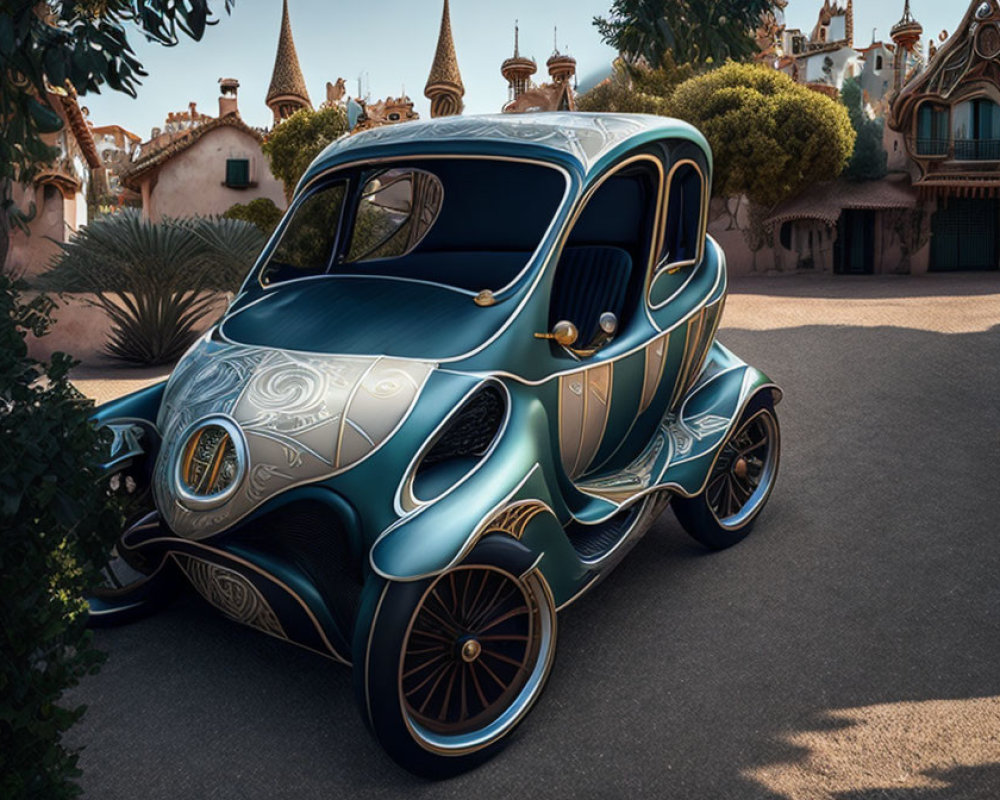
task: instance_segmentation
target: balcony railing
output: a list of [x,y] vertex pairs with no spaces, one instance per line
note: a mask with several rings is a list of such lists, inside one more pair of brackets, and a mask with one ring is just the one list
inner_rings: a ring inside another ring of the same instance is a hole
[[914,154],[918,156],[933,157],[950,157],[955,160],[964,161],[1000,161],[1000,139],[957,139],[953,141],[949,139],[916,138],[912,145]]
[[950,139],[941,139],[919,138],[915,140],[915,154],[921,156],[946,156],[950,154]]
[[976,140],[959,139],[955,140],[955,160],[988,160],[993,161],[1000,160],[1000,139],[980,139]]

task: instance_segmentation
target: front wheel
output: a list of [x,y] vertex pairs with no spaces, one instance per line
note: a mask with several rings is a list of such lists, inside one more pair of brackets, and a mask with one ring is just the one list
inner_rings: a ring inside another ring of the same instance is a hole
[[720,550],[733,546],[748,535],[770,496],[777,476],[780,454],[780,429],[770,393],[764,392],[752,398],[720,450],[702,493],[692,498],[676,497],[672,503],[677,518],[688,533],[711,550]]
[[409,771],[428,778],[443,778],[468,770],[496,754],[542,693],[553,663],[556,639],[555,603],[546,582],[535,567],[533,553],[519,543],[502,535],[484,538],[465,561],[438,576],[418,582],[385,582],[367,636],[356,639],[355,666],[359,702],[374,734],[392,758]]

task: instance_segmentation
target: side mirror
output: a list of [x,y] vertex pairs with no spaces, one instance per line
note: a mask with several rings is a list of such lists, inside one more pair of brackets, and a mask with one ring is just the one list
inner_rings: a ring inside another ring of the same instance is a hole
[[576,343],[579,337],[579,332],[575,325],[570,321],[564,320],[556,323],[551,333],[536,333],[535,337],[539,339],[553,340],[558,344],[564,347],[569,347]]

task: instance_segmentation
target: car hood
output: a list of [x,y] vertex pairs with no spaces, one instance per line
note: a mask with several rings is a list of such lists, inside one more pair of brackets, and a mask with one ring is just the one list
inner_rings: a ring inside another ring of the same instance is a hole
[[[385,444],[409,415],[435,365],[429,362],[383,357],[291,353],[275,348],[214,342],[206,336],[186,354],[169,380],[156,422],[164,442],[156,462],[154,486],[157,507],[173,532],[197,540],[224,530],[274,496],[293,487],[333,477],[357,465]],[[228,486],[212,495],[192,490],[189,470],[193,462],[211,463],[220,454],[219,433],[223,429],[234,452]],[[215,432],[204,441],[204,454],[198,450],[198,433],[211,425]]]
[[299,351],[353,355],[382,354],[395,357],[437,361],[458,358],[487,341],[501,329],[509,313],[509,301],[492,307],[479,307],[470,293],[433,284],[395,278],[329,276],[295,281],[268,289],[262,297],[238,302],[219,326],[225,339],[243,344]]

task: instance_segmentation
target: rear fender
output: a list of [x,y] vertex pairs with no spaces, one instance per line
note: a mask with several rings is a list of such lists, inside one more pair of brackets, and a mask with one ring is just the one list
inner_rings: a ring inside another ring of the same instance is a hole
[[767,392],[775,405],[782,400],[782,392],[766,374],[744,362],[716,341],[712,347],[705,366],[694,387],[684,399],[676,417],[667,428],[671,446],[669,463],[660,480],[660,485],[686,497],[692,497],[702,492],[723,444],[729,437],[744,411],[755,396]]

